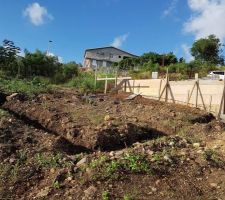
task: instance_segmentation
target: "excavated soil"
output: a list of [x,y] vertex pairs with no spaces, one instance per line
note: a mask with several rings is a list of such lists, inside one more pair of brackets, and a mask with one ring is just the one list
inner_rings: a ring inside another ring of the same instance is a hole
[[180,105],[169,104],[139,97],[132,100],[126,100],[128,94],[112,95],[105,96],[101,95],[82,95],[72,90],[62,89],[53,93],[41,94],[32,99],[27,98],[21,94],[16,94],[9,96],[1,93],[1,108],[5,112],[1,114],[0,131],[0,199],[126,199],[221,199],[225,199],[225,183],[224,160],[223,156],[225,145],[223,138],[224,132],[224,124],[216,120],[213,115],[197,109]]

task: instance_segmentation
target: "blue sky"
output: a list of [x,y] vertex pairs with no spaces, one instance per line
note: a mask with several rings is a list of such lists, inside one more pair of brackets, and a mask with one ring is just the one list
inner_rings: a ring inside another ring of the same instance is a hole
[[216,34],[223,42],[225,38],[225,0],[66,0],[62,1],[44,0],[0,0],[0,41],[7,39],[13,40],[17,46],[33,51],[38,48],[43,51],[47,51],[49,39],[53,41],[50,46],[50,52],[62,58],[64,62],[73,60],[82,63],[84,50],[88,48],[92,48],[113,45],[134,54],[140,55],[146,52],[152,51],[160,53],[173,52],[179,57],[183,56],[188,60],[192,59],[188,51],[194,40],[212,34]]

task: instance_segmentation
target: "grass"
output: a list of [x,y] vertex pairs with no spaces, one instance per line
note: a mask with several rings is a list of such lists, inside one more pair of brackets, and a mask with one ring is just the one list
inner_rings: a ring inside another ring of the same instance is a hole
[[2,109],[0,109],[0,119],[4,117],[10,116],[8,115],[10,114],[6,111]]
[[95,78],[94,73],[88,72],[84,73],[80,73],[79,76],[75,77],[69,81],[66,85],[70,87],[75,87],[81,91],[82,92],[91,92],[101,90],[103,90],[104,86],[104,82],[100,81],[101,82],[97,81],[95,86]]
[[223,168],[225,164],[225,163],[221,158],[220,154],[214,150],[212,149],[207,149],[204,153],[203,155],[206,161],[208,161],[211,166],[216,167]]
[[66,167],[71,165],[71,163],[69,162],[63,161],[63,155],[59,153],[55,155],[47,155],[39,153],[35,156],[35,160],[36,160],[38,165],[44,168],[51,168]]
[[102,196],[102,200],[109,200],[110,196],[109,192],[107,191],[103,191]]
[[14,92],[26,94],[28,97],[32,97],[37,94],[47,92],[49,92],[52,88],[50,85],[44,82],[41,82],[41,80],[36,78],[36,79],[34,78],[33,80],[19,79],[13,79],[7,78],[9,79],[1,78],[0,76],[0,90],[1,90],[6,93],[16,93]]

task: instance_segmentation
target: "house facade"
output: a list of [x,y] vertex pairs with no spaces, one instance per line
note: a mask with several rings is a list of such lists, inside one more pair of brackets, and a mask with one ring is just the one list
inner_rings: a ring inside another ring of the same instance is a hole
[[118,62],[119,62],[125,58],[135,58],[139,56],[137,56],[119,49],[114,47],[104,47],[102,48],[88,49],[85,51],[84,58],[84,62],[83,64],[84,68],[91,68],[95,69],[97,67],[108,67],[112,66],[113,63]]

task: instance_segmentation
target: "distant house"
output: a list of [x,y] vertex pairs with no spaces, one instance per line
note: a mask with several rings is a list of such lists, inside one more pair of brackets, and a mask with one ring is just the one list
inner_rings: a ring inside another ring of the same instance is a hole
[[113,63],[118,62],[124,59],[125,58],[135,58],[139,56],[137,56],[119,49],[114,47],[102,47],[104,48],[99,48],[89,49],[85,50],[84,59],[84,68],[89,68],[104,67],[108,67],[112,66]]

